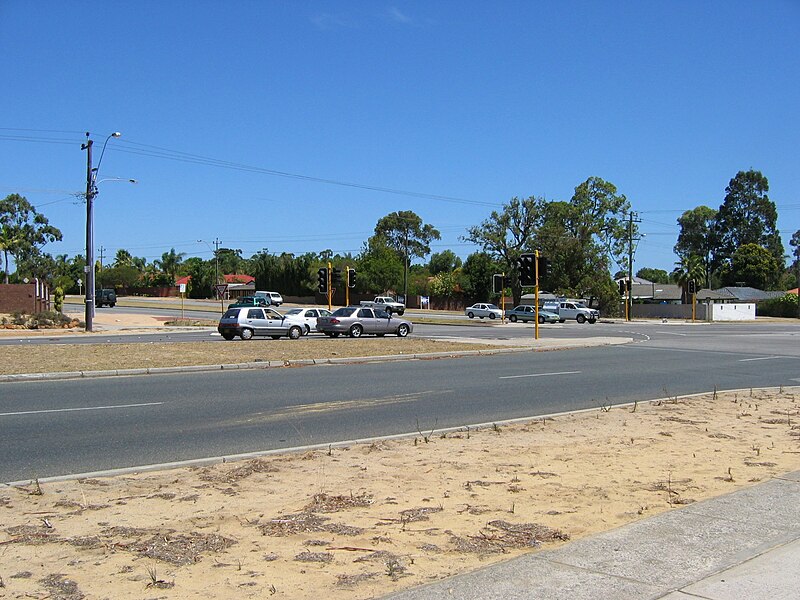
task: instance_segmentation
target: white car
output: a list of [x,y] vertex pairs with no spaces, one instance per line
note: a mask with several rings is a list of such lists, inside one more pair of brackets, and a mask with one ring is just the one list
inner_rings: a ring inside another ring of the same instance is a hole
[[315,308],[294,308],[286,311],[285,315],[290,318],[302,321],[304,325],[306,335],[312,331],[317,331],[317,318],[320,317],[330,316],[331,312],[327,309],[313,307]]
[[493,304],[481,303],[477,303],[465,309],[465,314],[471,319],[475,317],[483,318],[487,317],[490,319],[497,319],[502,317],[502,312],[500,308]]

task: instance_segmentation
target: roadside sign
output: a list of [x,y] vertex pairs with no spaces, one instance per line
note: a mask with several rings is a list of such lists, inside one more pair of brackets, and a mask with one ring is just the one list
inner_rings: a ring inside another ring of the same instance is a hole
[[225,293],[227,292],[228,286],[227,284],[215,284],[214,287],[218,297],[221,299],[223,298]]

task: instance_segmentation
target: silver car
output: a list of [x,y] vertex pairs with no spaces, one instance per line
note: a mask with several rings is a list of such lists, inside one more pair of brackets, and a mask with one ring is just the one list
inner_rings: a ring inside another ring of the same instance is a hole
[[[521,322],[532,321],[537,319],[534,307],[529,305],[520,305],[510,310],[506,310],[505,316],[512,322],[523,321]],[[538,312],[538,323],[542,324],[547,323],[556,323],[560,321],[559,315],[541,308]]]
[[285,316],[270,308],[254,307],[236,307],[228,309],[219,321],[218,330],[224,339],[231,340],[238,335],[243,340],[249,340],[255,336],[268,336],[274,339],[278,339],[285,336],[291,339],[297,339],[301,337],[304,331],[304,324],[294,318]]
[[395,334],[400,337],[406,337],[413,329],[412,322],[391,315],[384,310],[357,306],[349,306],[338,309],[329,316],[319,317],[317,321],[317,330],[331,337],[337,337],[341,334],[347,334],[355,338],[368,334],[383,336],[389,333]]

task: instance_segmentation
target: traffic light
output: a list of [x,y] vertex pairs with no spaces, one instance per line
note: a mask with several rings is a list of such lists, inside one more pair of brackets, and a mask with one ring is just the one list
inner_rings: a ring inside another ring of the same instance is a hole
[[318,270],[318,289],[319,293],[327,293],[328,289],[328,269],[324,267]]
[[498,294],[502,293],[504,288],[504,278],[502,274],[493,274],[493,293]]
[[332,285],[334,285],[342,283],[342,270],[338,268],[334,267],[332,271],[331,280]]
[[517,262],[517,266],[519,271],[519,275],[520,285],[530,287],[535,285],[534,261],[536,260],[535,254],[531,253],[527,253],[521,255]]
[[348,288],[355,288],[356,270],[354,269],[348,269],[348,273],[347,278],[348,278],[347,285]]
[[695,280],[692,280],[688,281],[688,293],[691,294],[695,294],[697,291],[696,281]]
[[539,256],[538,273],[539,280],[546,277],[549,269],[550,263],[549,259],[545,258],[546,257]]
[[619,288],[619,292],[621,296],[624,296],[626,291],[627,286],[626,285],[626,280],[622,279],[618,282]]

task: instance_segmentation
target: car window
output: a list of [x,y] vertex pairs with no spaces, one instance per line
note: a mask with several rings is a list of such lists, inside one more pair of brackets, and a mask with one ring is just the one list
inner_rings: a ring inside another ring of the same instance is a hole
[[264,318],[262,309],[256,308],[250,308],[252,309],[248,309],[247,318],[250,319],[260,319]]
[[[288,315],[294,315],[298,314],[303,310],[298,308],[297,308],[295,309],[291,309],[285,313]],[[306,316],[308,316],[307,313]]]
[[305,317],[310,317],[310,318],[318,316],[316,310],[307,310],[305,313]]
[[391,316],[389,313],[382,309],[379,309],[375,310],[375,317],[378,318],[391,318]]
[[322,316],[330,316],[331,314],[331,312],[327,310],[321,309],[319,311],[319,315]]
[[343,307],[336,310],[331,316],[338,317],[348,317],[353,315],[357,308],[351,307]]
[[282,319],[283,315],[273,309],[264,309],[264,313],[266,314],[266,318],[271,319]]
[[227,319],[233,319],[237,318],[239,313],[239,309],[238,308],[234,308],[232,309],[228,309],[225,313],[222,318]]
[[359,309],[358,316],[360,318],[373,318],[373,313],[371,309],[365,308]]
[[487,307],[488,309],[499,310],[499,309],[496,305],[492,304],[487,305]]

